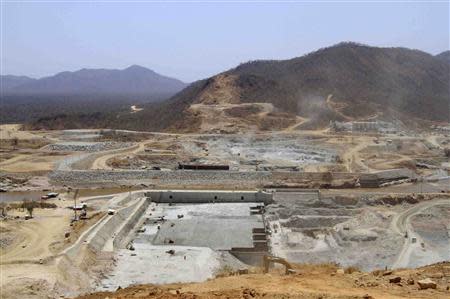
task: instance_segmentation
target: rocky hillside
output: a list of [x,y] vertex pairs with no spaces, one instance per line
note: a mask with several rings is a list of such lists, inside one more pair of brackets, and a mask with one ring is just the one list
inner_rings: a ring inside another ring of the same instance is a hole
[[449,51],[445,51],[437,55],[436,54],[436,58],[446,61],[449,63],[450,63],[450,49]]
[[[261,129],[270,130],[272,125],[277,128],[320,128],[328,125],[330,120],[342,121],[379,119],[384,120],[399,119],[407,123],[434,121],[440,122],[449,120],[450,85],[449,64],[445,53],[435,56],[420,51],[403,48],[381,48],[351,43],[342,43],[295,59],[276,61],[252,61],[207,79],[195,82],[168,100],[158,105],[149,104],[141,111],[133,114],[121,113],[112,126],[130,129],[153,130],[202,131],[232,131],[250,129]],[[52,120],[47,121],[45,127],[51,126]]]
[[[444,59],[445,53],[435,56],[420,51],[401,48],[379,48],[351,43],[343,43],[297,58],[280,61],[252,61],[208,79],[195,82],[156,109],[145,109],[141,114],[132,117],[143,117],[149,129],[183,129],[188,131],[207,130],[205,123],[215,122],[230,127],[232,122],[240,126],[244,120],[252,119],[256,123],[256,127],[261,128],[260,123],[265,121],[265,116],[276,114],[272,124],[287,118],[293,120],[285,123],[285,127],[293,126],[297,120],[299,128],[319,128],[327,125],[330,120],[340,120],[399,119],[405,122],[436,121],[449,121],[449,87],[449,63]],[[247,109],[248,113],[235,116],[218,112],[249,103],[256,105],[260,103],[270,103],[275,108],[264,115],[258,107]],[[125,116],[130,126],[134,119]],[[207,114],[214,114],[213,121]],[[158,116],[157,123],[152,120]]]

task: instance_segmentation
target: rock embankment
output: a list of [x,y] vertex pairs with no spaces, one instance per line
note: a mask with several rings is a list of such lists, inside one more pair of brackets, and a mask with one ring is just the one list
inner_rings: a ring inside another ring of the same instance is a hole
[[115,183],[121,183],[135,181],[150,183],[175,184],[179,185],[200,184],[236,184],[236,186],[253,182],[254,184],[271,182],[271,172],[252,172],[208,171],[165,171],[151,170],[119,171],[93,170],[91,171],[54,171],[49,177],[54,183],[67,185],[78,184]]
[[121,142],[64,142],[60,143],[56,143],[46,146],[46,149],[53,151],[67,151],[94,152],[109,150],[129,147],[133,145],[133,143]]
[[[68,171],[68,167],[58,167],[57,170],[49,175],[50,180],[57,185],[83,185],[106,184],[110,183],[127,185],[144,184],[175,185],[179,186],[186,185],[199,185],[211,187],[214,186],[232,188],[277,188],[284,179],[289,178],[294,186],[305,185],[311,188],[321,183],[314,180],[322,178],[315,173],[307,172],[246,171],[215,171],[211,170],[203,171],[198,170],[194,171],[186,170],[167,171],[155,170],[76,170]],[[354,180],[354,174],[339,173],[335,173],[330,181]],[[78,161],[84,157],[73,158]]]

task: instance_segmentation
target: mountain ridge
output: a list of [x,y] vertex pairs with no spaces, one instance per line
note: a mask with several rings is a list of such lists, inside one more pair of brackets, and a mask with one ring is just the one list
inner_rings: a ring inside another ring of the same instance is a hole
[[36,80],[36,79],[26,76],[6,75],[1,75],[0,77],[2,89],[2,92],[9,89],[14,88],[23,84]]
[[[259,60],[247,62],[208,78],[194,82],[170,98],[157,104],[141,104],[142,111],[134,113],[124,110],[108,116],[114,123],[102,122],[109,127],[142,130],[195,132],[199,130],[204,131],[221,132],[225,127],[228,133],[243,130],[270,130],[272,126],[281,129],[289,127],[299,129],[326,128],[331,121],[361,121],[382,120],[407,123],[448,122],[450,118],[449,103],[450,64],[443,59],[446,54],[432,55],[419,50],[391,47],[375,47],[347,42],[320,49],[305,55],[285,60]],[[38,128],[51,128],[53,122],[60,124],[69,123],[77,119],[77,115],[73,115],[61,117],[55,115],[33,123]]]
[[192,110],[193,105],[203,104],[208,105],[222,105],[224,94],[227,94],[227,102],[236,104],[259,103],[270,103],[283,112],[291,113],[304,118],[309,118],[308,127],[315,128],[327,126],[330,121],[343,121],[377,119],[386,120],[399,119],[409,121],[413,119],[428,121],[449,121],[449,65],[439,58],[422,51],[403,48],[374,47],[353,43],[341,43],[336,45],[318,50],[300,57],[284,60],[258,60],[248,62],[209,78],[195,82],[163,104],[168,111],[174,109],[178,111],[177,116],[161,122],[156,126],[160,129],[172,129],[186,126],[184,119],[189,119],[194,131],[205,117]]
[[[131,66],[123,69],[104,69],[106,68],[92,69],[85,68],[75,71],[64,71],[51,76],[25,81],[21,84],[9,84],[4,87],[4,93],[9,94],[65,94],[63,95],[72,94],[174,94],[188,85],[177,79],[158,74],[154,71],[144,67],[136,65]],[[3,81],[7,76],[2,76]],[[19,76],[12,76],[17,78]]]

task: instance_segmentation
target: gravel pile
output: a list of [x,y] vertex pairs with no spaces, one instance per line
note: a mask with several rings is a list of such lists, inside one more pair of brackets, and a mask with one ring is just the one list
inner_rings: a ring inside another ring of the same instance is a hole
[[2,231],[1,233],[0,242],[0,249],[4,249],[13,243],[15,238],[14,239],[14,235],[11,233],[6,231]]
[[237,182],[235,183],[254,181],[268,182],[271,178],[271,172],[247,172],[215,171],[162,171],[154,170],[118,171],[96,170],[90,171],[56,171],[50,174],[50,179],[56,182],[63,184],[77,183],[78,184],[125,181],[142,180],[155,180],[160,182],[178,184],[204,183],[206,184],[226,182]]
[[1,192],[5,192],[11,189],[19,187],[24,185],[29,180],[25,179],[16,178],[5,176],[0,176],[0,190]]
[[48,145],[47,149],[54,151],[76,151],[91,152],[95,152],[109,150],[122,148],[129,147],[133,145],[133,143],[115,142],[65,142],[61,143],[57,143]]
[[73,156],[70,156],[63,159],[57,163],[56,170],[59,171],[71,171],[72,169],[72,164],[73,164],[89,157],[91,155],[86,153],[85,154],[81,154]]

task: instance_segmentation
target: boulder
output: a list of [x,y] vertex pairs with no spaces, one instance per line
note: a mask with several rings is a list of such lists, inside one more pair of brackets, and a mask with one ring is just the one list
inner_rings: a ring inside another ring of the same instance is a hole
[[419,289],[427,289],[432,288],[430,289],[435,289],[437,288],[437,284],[435,282],[428,278],[422,280],[418,280],[417,282],[419,286]]
[[391,283],[399,283],[401,282],[401,278],[400,276],[396,276],[389,279],[390,284]]

